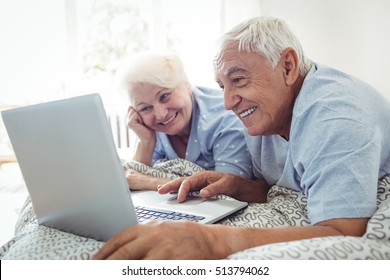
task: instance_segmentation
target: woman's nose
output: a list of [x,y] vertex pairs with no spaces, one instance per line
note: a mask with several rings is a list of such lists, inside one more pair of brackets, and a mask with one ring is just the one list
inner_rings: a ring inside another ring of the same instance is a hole
[[158,121],[163,121],[166,117],[168,110],[164,107],[166,106],[155,106],[154,110],[155,116]]

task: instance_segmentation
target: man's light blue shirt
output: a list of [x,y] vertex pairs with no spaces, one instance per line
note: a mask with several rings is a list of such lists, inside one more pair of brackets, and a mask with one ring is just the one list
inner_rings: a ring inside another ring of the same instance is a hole
[[254,167],[254,175],[258,178],[264,178],[270,186],[275,184],[303,192],[308,198],[308,213],[312,224],[335,218],[354,218],[371,217],[376,210],[377,180],[390,173],[390,103],[372,87],[354,77],[325,66],[316,64],[311,69],[305,79],[294,106],[289,142],[277,135],[269,136],[247,136],[248,147],[252,155]]

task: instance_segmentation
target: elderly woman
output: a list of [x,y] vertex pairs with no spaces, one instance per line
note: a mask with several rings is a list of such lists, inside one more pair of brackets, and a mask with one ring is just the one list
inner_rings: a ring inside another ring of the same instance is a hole
[[[214,170],[226,173],[230,173],[247,178],[252,178],[251,159],[245,143],[243,126],[233,113],[225,110],[223,106],[223,93],[218,90],[199,87],[192,87],[188,80],[182,62],[176,54],[162,54],[147,52],[138,55],[120,70],[120,82],[126,91],[130,101],[130,106],[128,110],[128,127],[134,131],[139,140],[133,159],[150,167],[159,160],[167,160],[181,158],[194,163],[207,170]],[[131,189],[149,189],[156,190],[159,184],[165,183],[170,179],[160,178],[154,178],[132,171],[128,171],[127,179]]]

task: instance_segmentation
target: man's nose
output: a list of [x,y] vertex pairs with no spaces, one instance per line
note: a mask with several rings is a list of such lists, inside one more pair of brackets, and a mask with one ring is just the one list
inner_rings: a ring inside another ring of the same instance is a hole
[[224,108],[227,110],[233,110],[236,105],[240,102],[241,98],[237,95],[235,94],[231,91],[225,88],[224,91]]

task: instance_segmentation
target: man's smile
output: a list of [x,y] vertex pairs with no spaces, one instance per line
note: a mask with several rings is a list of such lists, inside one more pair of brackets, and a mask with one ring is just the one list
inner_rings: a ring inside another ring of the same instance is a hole
[[248,109],[241,113],[239,113],[240,117],[243,118],[244,118],[253,113],[257,108],[257,106],[253,106],[255,107],[252,107]]

